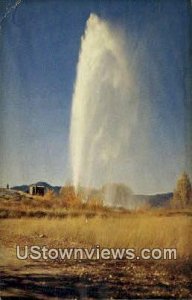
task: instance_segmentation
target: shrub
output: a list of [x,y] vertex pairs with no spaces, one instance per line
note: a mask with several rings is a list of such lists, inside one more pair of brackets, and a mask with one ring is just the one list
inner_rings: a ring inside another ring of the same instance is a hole
[[99,195],[94,195],[88,199],[87,204],[87,208],[94,211],[99,210],[103,208],[103,200],[100,196],[99,198]]

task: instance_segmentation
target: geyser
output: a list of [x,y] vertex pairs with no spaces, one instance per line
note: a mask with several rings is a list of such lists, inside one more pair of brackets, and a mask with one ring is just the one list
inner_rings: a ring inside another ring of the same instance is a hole
[[136,119],[137,107],[137,98],[135,93],[135,89],[134,75],[130,68],[130,63],[129,53],[126,40],[124,35],[120,28],[116,28],[109,23],[100,18],[92,13],[87,21],[85,33],[81,40],[81,46],[77,68],[76,82],[74,88],[71,117],[70,140],[70,148],[73,177],[73,183],[77,191],[79,184],[88,187],[101,185],[107,182],[118,182],[126,162],[130,159],[127,155],[127,151],[132,130]]

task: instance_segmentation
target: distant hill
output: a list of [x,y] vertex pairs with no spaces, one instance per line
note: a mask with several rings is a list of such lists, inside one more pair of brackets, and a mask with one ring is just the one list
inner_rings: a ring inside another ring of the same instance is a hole
[[144,204],[148,204],[153,207],[165,207],[171,199],[173,197],[173,193],[162,193],[164,194],[147,195],[133,195],[134,201],[139,205]]
[[17,186],[11,187],[12,190],[25,192],[26,194],[28,192],[29,186],[27,185],[20,185],[22,186]]
[[[61,188],[61,186],[53,186],[45,182],[35,182],[37,183],[32,183],[38,185],[43,186],[48,189],[52,190],[56,193],[60,193],[59,192]],[[17,186],[11,187],[12,190],[21,191],[27,193],[29,190],[29,186],[31,185],[20,185],[22,186]]]

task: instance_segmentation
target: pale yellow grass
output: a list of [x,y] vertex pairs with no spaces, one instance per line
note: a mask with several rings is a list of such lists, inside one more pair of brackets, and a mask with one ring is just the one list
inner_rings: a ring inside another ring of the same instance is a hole
[[177,256],[180,258],[189,258],[192,252],[192,245],[191,241],[192,233],[192,218],[188,216],[182,216],[176,215],[171,217],[140,214],[103,218],[99,216],[87,219],[84,217],[70,217],[63,219],[50,219],[46,218],[36,219],[6,219],[1,222],[1,227],[4,232],[9,231],[10,234],[21,236],[34,236],[37,234],[43,234],[50,240],[67,241],[69,248],[71,243],[75,244],[78,246],[91,246],[100,245],[100,247],[109,247],[132,248],[140,249],[143,248],[177,248]]

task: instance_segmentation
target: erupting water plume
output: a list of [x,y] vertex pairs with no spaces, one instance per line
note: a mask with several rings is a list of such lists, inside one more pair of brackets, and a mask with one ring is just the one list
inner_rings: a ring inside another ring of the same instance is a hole
[[87,22],[85,33],[81,41],[81,47],[77,69],[76,83],[74,89],[72,108],[70,136],[70,146],[73,177],[73,183],[76,189],[81,185],[88,187],[114,181],[118,182],[118,177],[129,158],[126,151],[129,146],[130,135],[136,119],[137,109],[137,98],[135,93],[135,89],[134,75],[130,69],[130,59],[128,53],[126,40],[122,32],[97,16],[92,13]]

